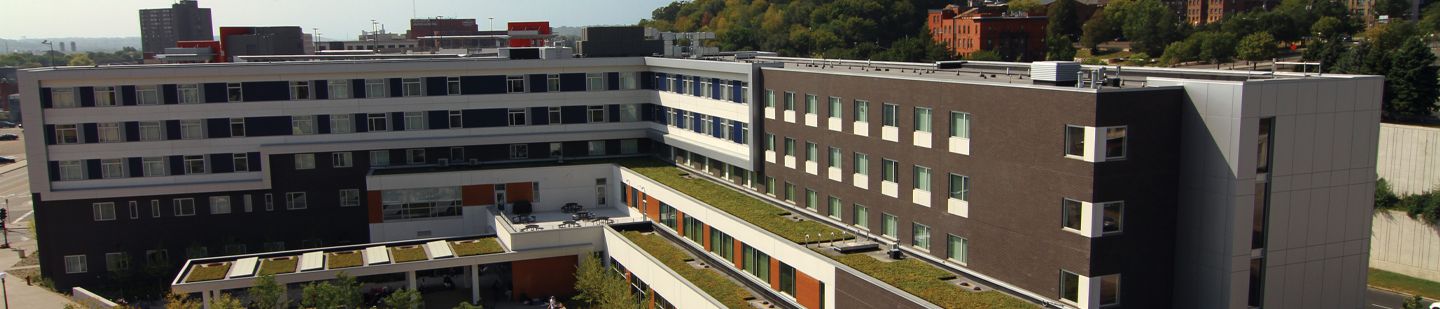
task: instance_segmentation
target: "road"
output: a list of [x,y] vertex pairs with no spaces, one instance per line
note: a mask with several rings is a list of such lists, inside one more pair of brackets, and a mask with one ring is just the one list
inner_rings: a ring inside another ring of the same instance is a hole
[[[0,141],[0,156],[16,157],[17,162],[0,165],[0,207],[7,209],[8,217],[6,224],[11,242],[27,240],[30,234],[26,220],[30,220],[30,214],[33,210],[28,182],[28,175],[25,167],[28,163],[25,159],[23,139],[12,141]],[[21,135],[21,129],[11,128],[7,129],[0,129],[0,134],[10,133]]]
[[[1404,301],[1408,296],[1377,289],[1371,288],[1367,292],[1367,305],[1366,309],[1401,309]],[[1426,306],[1438,300],[1427,299],[1421,303]]]

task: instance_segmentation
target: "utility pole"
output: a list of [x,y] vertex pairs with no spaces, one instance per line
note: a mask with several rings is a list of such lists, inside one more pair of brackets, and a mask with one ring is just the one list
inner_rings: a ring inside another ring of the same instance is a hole
[[488,17],[490,26],[489,24],[490,31],[494,31],[494,17]]
[[49,53],[47,53],[45,59],[49,62],[49,66],[53,68],[55,66],[52,54],[54,53],[54,47],[53,43],[47,40],[42,40],[42,44],[47,45],[49,48]]

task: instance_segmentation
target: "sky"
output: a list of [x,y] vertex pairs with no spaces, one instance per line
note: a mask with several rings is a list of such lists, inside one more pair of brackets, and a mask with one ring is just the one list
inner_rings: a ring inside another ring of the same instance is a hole
[[[323,38],[353,39],[363,30],[370,31],[372,19],[384,25],[387,31],[402,33],[408,29],[408,20],[415,17],[475,18],[481,30],[488,30],[492,16],[497,29],[502,29],[507,21],[550,21],[552,26],[575,26],[633,24],[643,18],[648,18],[654,9],[667,4],[673,0],[372,0],[199,0],[200,7],[211,9],[213,26],[301,26],[308,34],[316,27]],[[174,0],[0,0],[0,38],[101,37],[119,37],[140,36],[138,9],[168,8]]]

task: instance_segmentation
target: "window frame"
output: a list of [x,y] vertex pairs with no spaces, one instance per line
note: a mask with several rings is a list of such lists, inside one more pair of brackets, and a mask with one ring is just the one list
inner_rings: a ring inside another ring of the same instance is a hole
[[300,210],[308,208],[308,203],[306,195],[306,192],[300,191],[302,192],[287,192],[285,197],[286,199],[286,210]]
[[350,207],[359,206],[361,202],[361,197],[359,189],[341,189],[338,191],[339,207]]
[[927,225],[916,222],[912,222],[912,237],[911,246],[929,252],[931,249],[931,228]]
[[[1113,161],[1124,160],[1128,158],[1128,126],[1117,126],[1113,127],[1105,127],[1105,153],[1103,154],[1106,161]],[[1119,148],[1119,155],[1112,155],[1112,151],[1116,148],[1114,144],[1118,140]],[[1111,135],[1117,130],[1120,134],[1118,138]]]
[[916,106],[913,110],[914,115],[913,130],[917,132],[933,133],[933,108]]
[[[950,261],[955,262],[961,265],[968,265],[968,238],[963,237],[952,234],[947,234],[946,250],[946,259]],[[960,246],[956,246],[957,242]]]
[[179,217],[192,216],[196,215],[195,202],[194,198],[178,198],[172,200],[172,209],[174,216]]
[[203,155],[186,155],[182,157],[183,165],[185,168],[186,175],[199,174],[207,174],[209,170],[207,156]]
[[92,219],[97,222],[108,221],[115,221],[117,218],[114,202],[99,202],[92,204]]
[[1085,132],[1086,126],[1066,125],[1064,133],[1064,150],[1063,154],[1067,157],[1078,158],[1085,156],[1085,149],[1089,143],[1086,140]]
[[353,167],[353,156],[351,152],[331,152],[332,160],[332,168],[346,168]]
[[899,105],[887,102],[882,104],[882,126],[887,127],[894,127],[898,128],[898,111]]
[[65,274],[79,274],[88,272],[88,259],[87,255],[82,254],[80,255],[68,255],[64,256]]
[[209,199],[210,215],[220,214],[227,214],[231,213],[232,208],[230,196],[211,196]]
[[294,170],[311,170],[316,168],[315,157],[314,153],[299,153],[293,154],[294,162]]

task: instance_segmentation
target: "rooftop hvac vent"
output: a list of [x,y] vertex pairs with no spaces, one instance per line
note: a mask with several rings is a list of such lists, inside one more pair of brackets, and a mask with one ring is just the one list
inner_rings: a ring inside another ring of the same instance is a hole
[[1068,61],[1043,61],[1041,62],[1033,62],[1031,65],[1031,72],[1032,81],[1036,84],[1054,85],[1063,86],[1071,86],[1075,84],[1077,80],[1077,74],[1082,66],[1078,62]]

